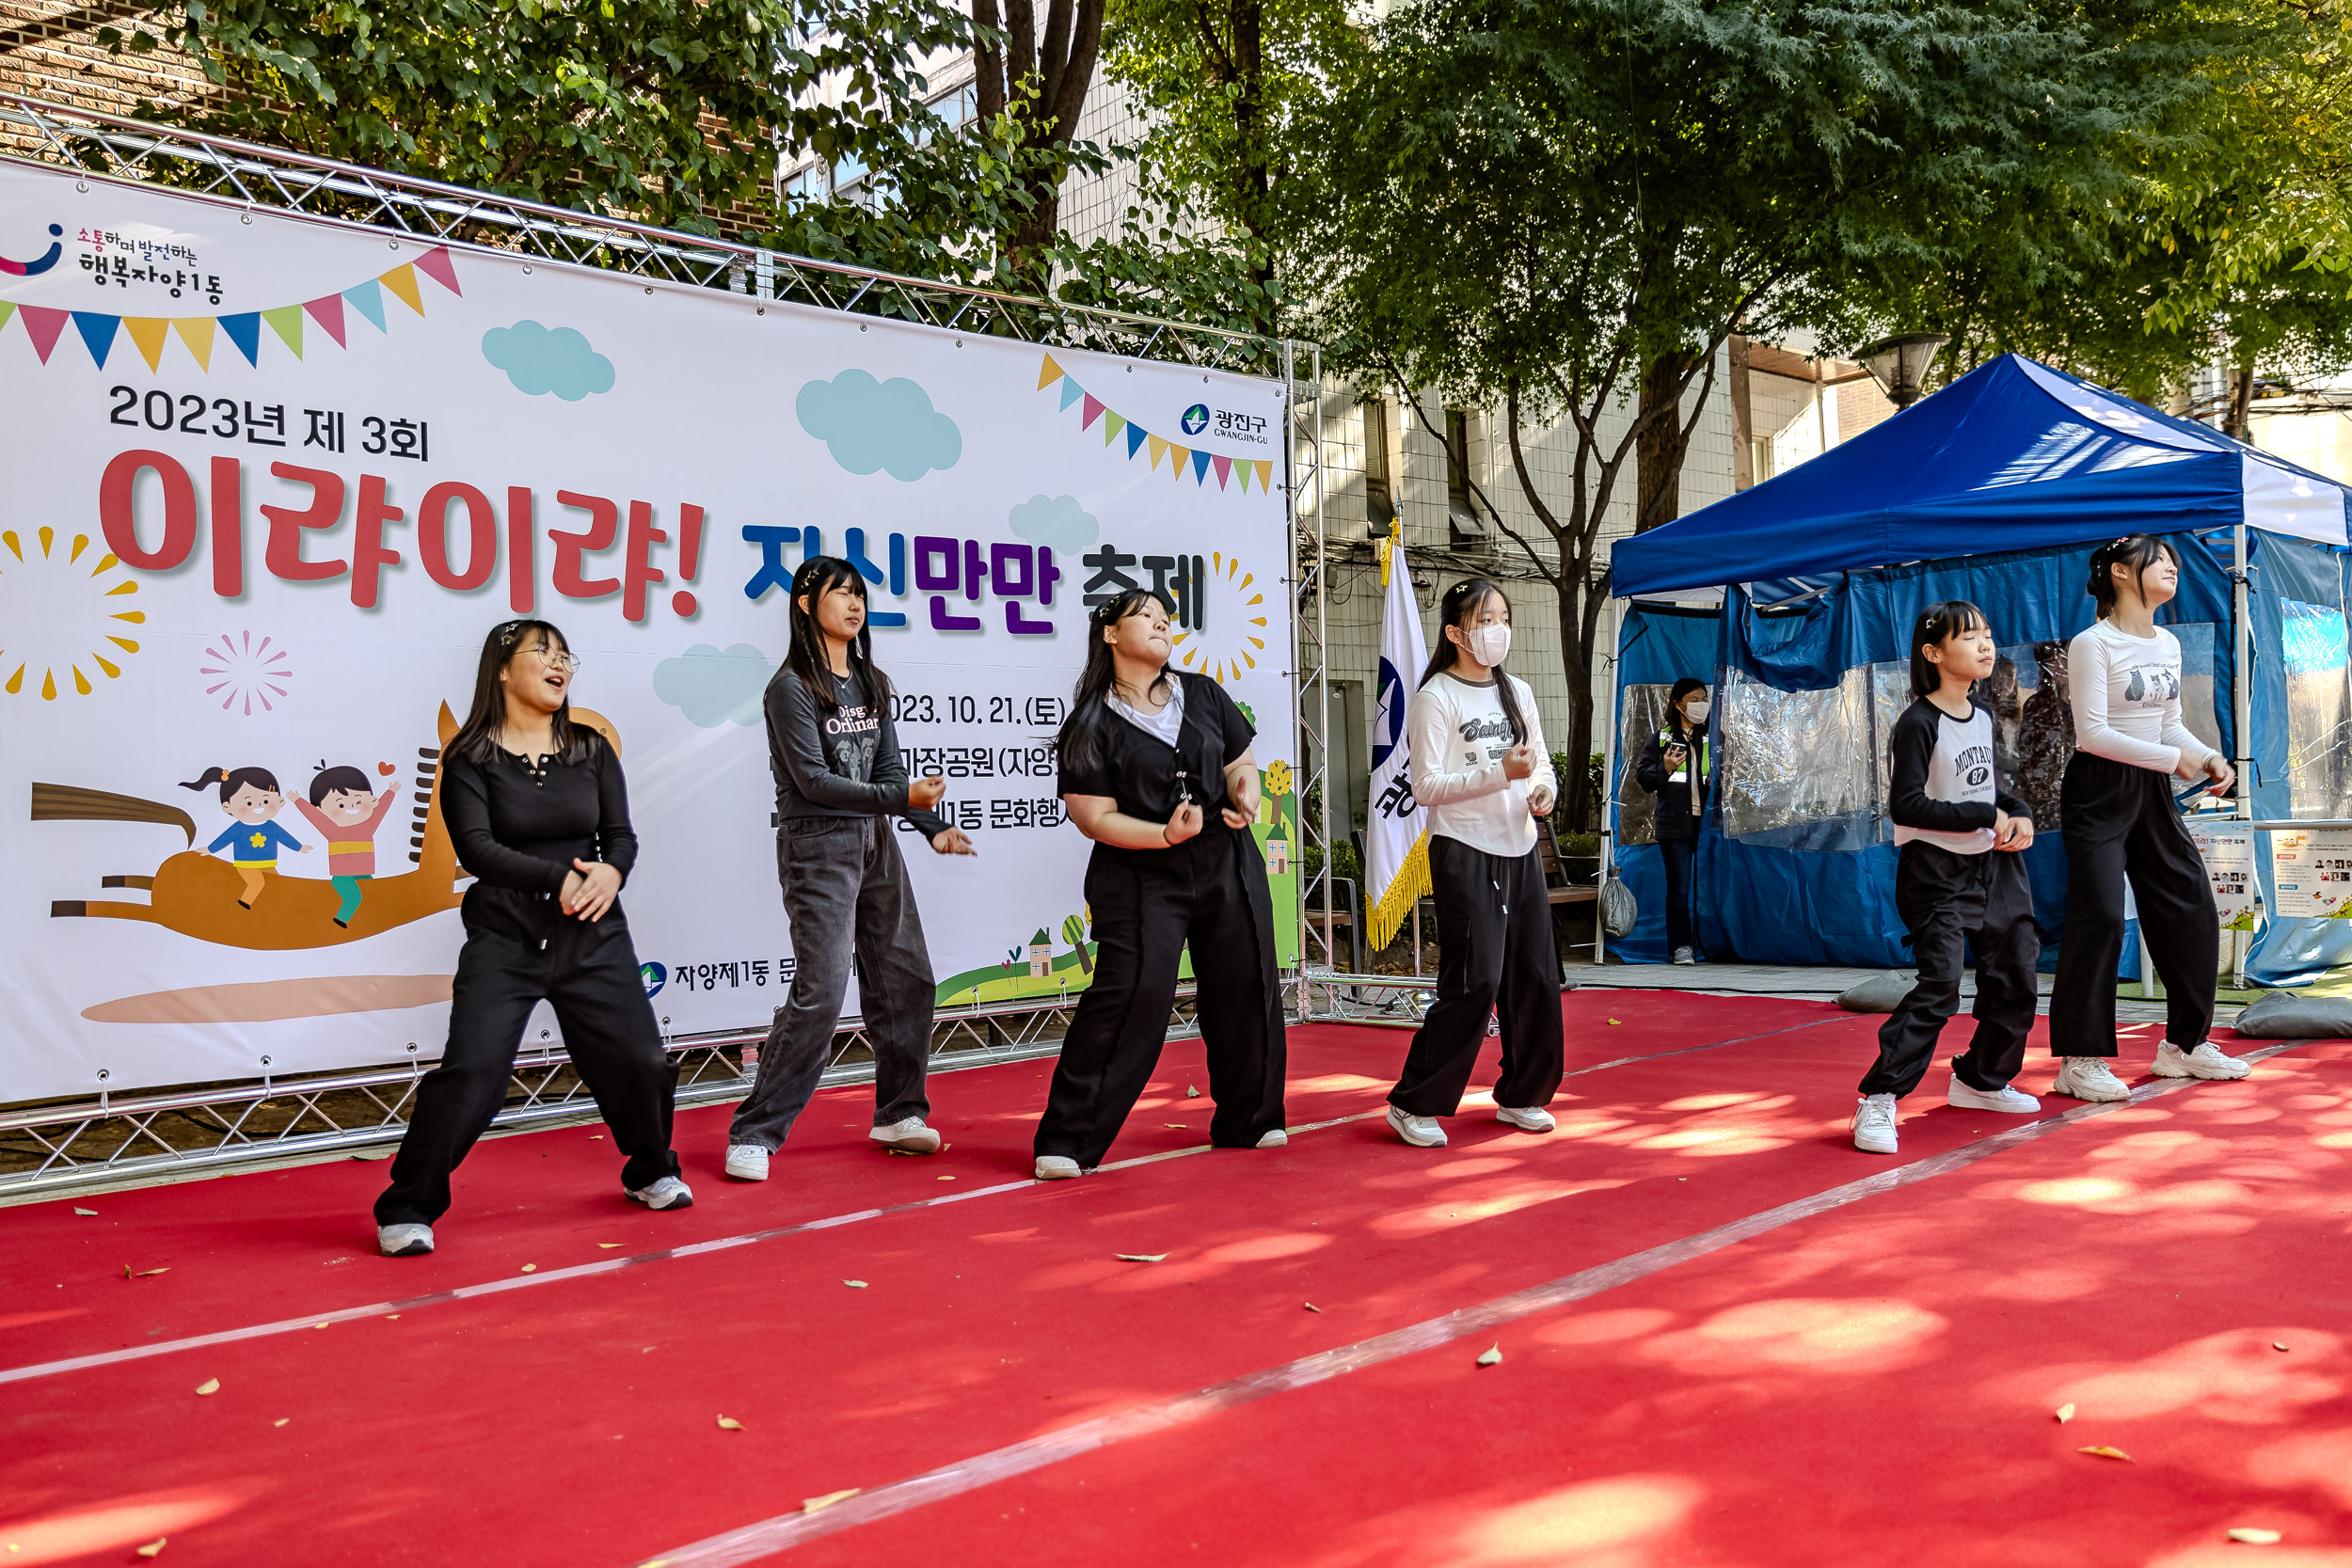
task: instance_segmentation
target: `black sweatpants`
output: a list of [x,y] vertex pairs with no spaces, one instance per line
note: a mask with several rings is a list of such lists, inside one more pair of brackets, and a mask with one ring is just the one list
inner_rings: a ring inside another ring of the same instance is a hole
[[467,894],[463,910],[468,934],[454,977],[449,1037],[440,1064],[422,1076],[406,1132],[391,1167],[389,1186],[373,1206],[377,1224],[434,1223],[451,1207],[450,1176],[502,1107],[527,1020],[537,1002],[548,1000],[557,1016],[571,1062],[590,1090],[626,1162],[623,1185],[639,1189],[679,1169],[670,1146],[676,1069],[663,1049],[626,924],[617,904],[597,923],[564,916],[551,898],[479,886]]
[[1252,1148],[1264,1133],[1282,1127],[1286,1045],[1270,897],[1263,864],[1252,835],[1217,828],[1168,850],[1126,851],[1096,847],[1084,882],[1098,946],[1092,981],[1078,1004],[1059,1054],[1034,1142],[1036,1156],[1067,1156],[1089,1170],[1101,1164],[1153,1070],[1165,1041],[1183,953],[1189,946],[1214,1112],[1210,1142],[1219,1148]]
[[1488,855],[1452,838],[1432,834],[1429,852],[1440,955],[1438,998],[1416,1033],[1400,1080],[1387,1099],[1409,1115],[1446,1117],[1455,1114],[1483,1044],[1490,1013],[1500,1019],[1502,1061],[1493,1095],[1499,1107],[1530,1108],[1548,1105],[1563,1077],[1562,972],[1538,850],[1513,859]]
[[1663,866],[1666,893],[1665,914],[1669,957],[1681,948],[1692,948],[1695,957],[1696,839],[1660,839],[1658,843]]
[[2124,888],[2129,880],[2143,938],[2168,994],[2167,1039],[2185,1053],[2205,1042],[2212,1026],[2219,956],[2219,921],[2207,873],[2174,800],[2172,776],[2077,751],[2069,763],[2060,792],[2061,831],[2068,860],[2067,911],[2053,990],[2049,1037],[2055,1056],[2116,1056],[2116,984],[2125,930]]
[[1880,1030],[1880,1057],[1857,1086],[1862,1095],[1912,1093],[1931,1064],[1942,1030],[1958,1008],[1965,943],[1974,942],[1978,978],[1974,1036],[1967,1053],[1954,1058],[1952,1070],[1962,1082],[1986,1092],[2005,1087],[2022,1065],[2026,1041],[2035,1016],[2039,943],[2026,872],[2021,853],[1996,850],[1964,856],[1925,842],[1913,842],[1900,850],[1895,894],[1897,908],[1912,936],[1918,981]]

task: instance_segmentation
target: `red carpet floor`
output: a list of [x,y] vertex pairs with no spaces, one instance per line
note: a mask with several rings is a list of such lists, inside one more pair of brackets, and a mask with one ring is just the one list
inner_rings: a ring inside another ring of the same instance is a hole
[[[2232,1528],[2279,1530],[2258,1561],[2352,1568],[2352,1046],[2296,1046],[2239,1085],[2197,1085],[2020,1139],[2024,1121],[1944,1108],[1940,1066],[1908,1106],[1897,1161],[1852,1151],[1843,1127],[1877,1022],[1812,1004],[1589,991],[1567,999],[1571,1070],[1549,1138],[1503,1131],[1474,1102],[1439,1153],[1398,1145],[1375,1116],[1406,1035],[1318,1026],[1293,1031],[1291,1121],[1307,1126],[1285,1151],[1183,1153],[1206,1134],[1197,1045],[1175,1045],[1112,1158],[1174,1154],[1070,1184],[1024,1182],[1044,1063],[940,1075],[932,1094],[951,1148],[930,1161],[864,1148],[865,1090],[821,1095],[764,1187],[723,1180],[723,1109],[680,1117],[694,1210],[656,1216],[621,1201],[610,1145],[583,1128],[491,1141],[469,1160],[433,1259],[376,1259],[365,1212],[386,1166],[350,1162],[0,1212],[0,1563],[135,1562],[134,1547],[167,1537],[159,1561],[192,1564],[793,1562],[1428,1564],[2132,1563],[2169,1567],[2232,1560]],[[1922,1177],[1547,1308],[1271,1392],[1263,1374],[1913,1165]],[[1119,1441],[993,1480],[1007,1448],[1106,1417]],[[694,1546],[852,1487],[830,1534]],[[179,1342],[274,1323],[301,1327],[192,1347]],[[2158,1031],[2147,1027],[2120,1068],[2143,1071]],[[838,1218],[744,1245],[693,1246]]]

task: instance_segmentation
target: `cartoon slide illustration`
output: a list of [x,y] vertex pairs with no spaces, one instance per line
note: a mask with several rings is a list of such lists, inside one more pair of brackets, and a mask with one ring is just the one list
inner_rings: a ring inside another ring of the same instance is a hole
[[[455,734],[459,723],[446,703],[437,714],[437,745],[417,752],[410,860],[416,869],[389,876],[376,875],[374,833],[395,795],[389,788],[379,797],[359,768],[322,768],[312,781],[306,814],[326,837],[330,879],[282,877],[276,869],[278,849],[296,843],[271,819],[284,803],[274,776],[262,768],[213,768],[188,787],[217,787],[220,806],[236,821],[205,850],[195,849],[196,821],[177,805],[77,786],[35,782],[31,791],[31,819],[154,823],[181,829],[189,847],[167,857],[151,875],[104,875],[102,887],[147,892],[148,901],[60,900],[51,903],[52,917],[126,919],[158,925],[200,942],[252,950],[277,951],[331,946],[375,935],[457,907],[466,877],[442,818],[437,777],[440,750]],[[620,751],[619,734],[602,715],[575,707],[572,720],[598,730]],[[235,857],[229,863],[215,857],[225,847]]]

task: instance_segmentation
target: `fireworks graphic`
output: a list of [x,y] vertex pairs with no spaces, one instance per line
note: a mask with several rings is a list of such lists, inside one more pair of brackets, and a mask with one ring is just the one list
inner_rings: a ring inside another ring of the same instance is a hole
[[254,634],[250,630],[226,635],[204,649],[200,674],[216,682],[207,688],[207,695],[221,695],[224,712],[240,705],[243,715],[251,717],[257,701],[264,712],[275,711],[273,698],[284,700],[292,672],[285,650],[272,648],[272,639],[263,635],[256,644]]
[[144,612],[124,606],[139,586],[113,554],[94,548],[89,536],[76,533],[60,557],[57,531],[44,526],[34,532],[34,549],[13,530],[0,531],[0,691],[13,698],[34,692],[44,702],[68,694],[89,695],[96,689],[93,675],[109,681],[120,676],[123,657],[139,652],[140,642],[120,634],[144,622]]
[[[1211,675],[1221,685],[1257,665],[1257,656],[1266,650],[1263,635],[1268,626],[1262,593],[1253,591],[1254,575],[1242,570],[1237,559],[1213,553],[1203,597],[1205,601],[1204,631],[1180,633],[1173,641],[1177,664],[1184,670]],[[1208,645],[1212,638],[1217,641],[1216,652]]]

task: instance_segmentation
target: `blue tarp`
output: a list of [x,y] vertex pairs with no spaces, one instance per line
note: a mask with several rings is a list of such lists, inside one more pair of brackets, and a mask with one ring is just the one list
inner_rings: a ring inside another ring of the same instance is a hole
[[[1632,962],[1664,959],[1662,876],[1654,846],[1625,842],[1631,766],[1667,685],[1684,673],[1713,679],[1724,784],[1700,843],[1700,943],[1711,956],[1757,961],[1897,965],[1909,961],[1891,895],[1895,853],[1883,816],[1884,732],[1910,696],[1903,671],[1911,621],[1927,603],[1956,596],[1983,605],[2026,698],[2039,680],[2033,645],[2064,642],[2090,624],[2095,607],[2084,588],[2091,546],[2130,531],[2166,533],[2184,561],[2180,595],[2157,616],[2177,633],[2209,734],[2234,755],[2229,527],[2244,517],[2265,531],[2252,537],[2251,794],[2263,816],[2352,815],[2352,764],[2342,763],[2344,709],[2316,706],[2330,691],[2343,704],[2346,555],[2285,533],[2342,540],[2343,490],[2197,427],[2140,409],[2029,361],[2005,357],[1849,443],[1728,500],[1615,546],[1618,594],[1724,587],[1720,610],[1628,604],[1622,625],[1617,711],[1620,755],[1612,816],[1619,863],[1644,912],[1636,931],[1612,947]],[[2352,922],[2270,921],[2249,963],[2265,983],[2292,983],[2352,958]],[[2063,924],[2065,865],[2058,833],[2027,852],[2047,962]]]

